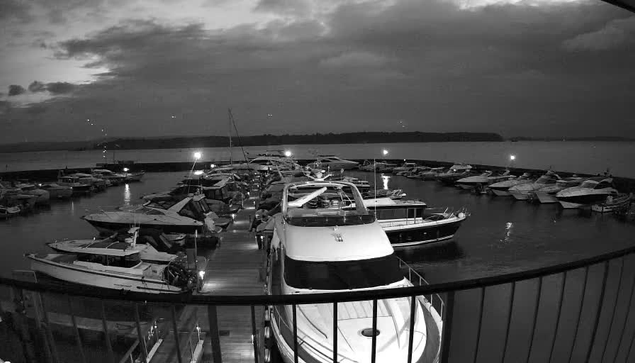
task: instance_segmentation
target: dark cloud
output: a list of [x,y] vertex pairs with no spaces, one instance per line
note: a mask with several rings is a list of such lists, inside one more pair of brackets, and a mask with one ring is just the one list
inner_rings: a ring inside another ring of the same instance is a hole
[[65,82],[54,82],[50,83],[46,83],[46,90],[49,92],[54,95],[67,94],[71,93],[76,90],[77,86],[73,84]]
[[626,32],[629,14],[606,4],[568,4],[537,6],[499,5],[462,11],[452,2],[403,0],[389,3],[372,2],[343,4],[327,15],[313,18],[317,10],[303,2],[290,5],[285,1],[261,1],[256,9],[285,15],[282,20],[211,31],[206,24],[167,25],[151,20],[129,20],[85,37],[48,45],[59,59],[84,59],[86,68],[100,68],[97,82],[79,86],[66,83],[45,86],[54,95],[72,92],[71,96],[48,100],[46,110],[41,112],[24,108],[11,110],[13,119],[57,120],[42,134],[91,133],[82,129],[86,118],[101,120],[111,135],[148,136],[191,134],[224,134],[226,107],[233,107],[241,133],[298,133],[373,130],[396,131],[403,119],[412,131],[492,131],[509,135],[542,135],[550,133],[577,136],[594,135],[599,120],[617,135],[635,135],[635,125],[630,123],[630,95],[635,93],[634,53],[625,39],[599,52],[572,52],[571,44],[589,44],[602,29],[616,27]]
[[23,86],[17,85],[10,85],[9,88],[8,95],[9,97],[14,96],[20,95],[26,92],[26,91]]
[[43,83],[38,81],[34,81],[28,86],[28,90],[33,93],[42,92],[46,91],[46,85]]
[[293,15],[305,16],[310,13],[312,4],[307,0],[260,0],[255,8],[256,11],[271,12],[280,14]]
[[635,16],[630,18],[613,20],[609,22],[604,26],[597,30],[577,35],[571,39],[566,40],[563,45],[565,49],[572,51],[602,51],[624,47],[635,50]]
[[19,0],[0,0],[0,20],[11,20],[15,19],[19,21],[26,22],[33,20],[33,18],[30,13],[30,6],[28,2]]

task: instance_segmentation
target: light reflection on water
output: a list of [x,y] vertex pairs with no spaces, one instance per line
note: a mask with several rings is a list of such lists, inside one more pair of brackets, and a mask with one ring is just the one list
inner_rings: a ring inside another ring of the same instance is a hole
[[128,207],[130,206],[131,199],[131,195],[130,186],[127,182],[124,186],[124,190],[123,201],[125,206]]

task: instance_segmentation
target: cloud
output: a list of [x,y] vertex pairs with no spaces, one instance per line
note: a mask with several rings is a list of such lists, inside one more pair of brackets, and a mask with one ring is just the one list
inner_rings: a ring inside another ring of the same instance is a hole
[[352,52],[347,52],[321,61],[320,64],[325,67],[330,67],[339,68],[352,67],[375,68],[385,66],[390,60],[386,57],[380,55],[362,51],[356,51]]
[[0,0],[0,20],[17,20],[23,22],[29,22],[33,20],[33,18],[30,13],[30,7],[29,3],[25,1],[15,0]]
[[54,95],[67,94],[72,93],[77,87],[76,85],[66,82],[53,82],[51,83],[47,83],[46,86],[46,90],[49,92]]
[[256,11],[269,12],[287,15],[305,16],[309,14],[311,10],[311,3],[306,0],[260,0],[255,8]]
[[43,83],[38,81],[34,81],[28,86],[28,90],[33,93],[42,92],[46,91],[46,85]]
[[568,39],[563,43],[565,49],[571,51],[604,51],[625,46],[631,46],[635,45],[635,17],[623,19],[610,20],[605,26],[598,30],[577,35],[574,38]]
[[20,95],[26,92],[26,91],[23,86],[17,85],[10,85],[8,95],[9,97],[16,96]]

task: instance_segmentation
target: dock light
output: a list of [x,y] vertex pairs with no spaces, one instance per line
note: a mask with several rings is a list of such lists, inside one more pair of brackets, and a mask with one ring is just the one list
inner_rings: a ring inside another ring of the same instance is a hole
[[202,170],[198,170],[194,172],[194,175],[199,176],[203,174],[205,172]]
[[124,167],[123,170],[124,172],[128,172],[130,170],[128,168]]
[[290,150],[286,150],[284,153],[285,157],[291,157],[292,154]]
[[199,276],[201,280],[203,280],[206,272],[207,271],[201,270],[199,271],[198,272]]
[[388,154],[388,150],[387,149],[383,149],[382,152],[383,156],[389,155]]
[[202,153],[199,151],[197,151],[193,153],[193,155],[194,159],[198,161],[202,156]]
[[212,169],[216,167],[216,165],[212,163],[211,165],[210,163],[210,168],[212,168]]
[[516,156],[514,155],[510,155],[510,160],[513,161],[515,160]]

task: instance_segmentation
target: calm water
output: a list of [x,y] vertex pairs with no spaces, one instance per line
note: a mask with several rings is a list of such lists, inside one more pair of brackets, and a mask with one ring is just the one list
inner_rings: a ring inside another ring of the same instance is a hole
[[[610,215],[600,215],[561,210],[558,205],[536,205],[505,198],[476,195],[430,181],[422,181],[392,176],[386,181],[390,187],[404,189],[409,197],[420,198],[433,207],[447,206],[457,208],[466,206],[472,215],[462,226],[454,240],[421,248],[412,248],[401,251],[405,258],[414,263],[434,282],[481,276],[551,264],[616,249],[633,243],[634,225],[617,220]],[[54,201],[49,209],[0,222],[0,234],[4,245],[3,252],[0,256],[1,273],[5,275],[16,269],[28,267],[27,260],[22,255],[26,252],[44,252],[48,249],[43,243],[65,238],[91,238],[97,232],[86,222],[79,218],[83,215],[124,205],[138,204],[140,196],[152,192],[167,190],[181,180],[185,172],[169,173],[147,173],[142,183],[136,183],[108,188],[106,192],[65,201]],[[373,173],[355,172],[351,174],[372,180]],[[382,186],[384,181],[378,176],[378,185]]]
[[[414,159],[472,163],[502,166],[509,166],[509,155],[516,155],[514,166],[526,168],[545,169],[551,167],[555,170],[596,174],[610,168],[612,175],[635,178],[635,168],[632,163],[635,158],[635,143],[619,142],[457,142],[453,143],[417,143],[326,145],[279,145],[268,147],[248,147],[244,149],[252,157],[267,150],[290,150],[297,159],[309,159],[318,154],[335,154],[345,158],[363,159],[382,158],[382,149],[389,151],[387,158],[396,159]],[[14,153],[0,153],[0,170],[8,171],[89,167],[101,162],[116,160],[133,160],[137,162],[191,162],[194,149],[161,149],[154,150],[110,150],[105,153],[99,150],[91,151],[65,151]],[[203,153],[203,160],[210,162],[228,160],[230,155],[228,148],[204,148]],[[233,148],[233,156],[234,160],[243,160],[243,155],[240,148]]]

